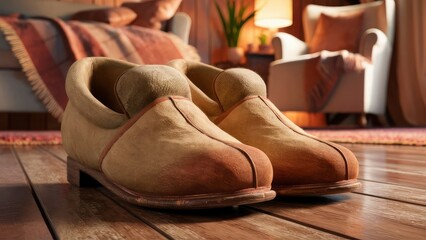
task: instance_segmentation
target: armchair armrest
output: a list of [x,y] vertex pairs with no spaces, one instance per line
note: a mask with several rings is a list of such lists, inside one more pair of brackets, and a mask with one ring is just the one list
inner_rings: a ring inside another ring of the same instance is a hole
[[188,14],[181,12],[177,12],[172,19],[169,20],[168,27],[167,31],[176,35],[186,43],[190,42],[189,41],[189,35],[191,27],[192,22],[190,17]]
[[359,53],[371,60],[371,64],[365,69],[364,84],[364,101],[370,112],[382,114],[385,112],[386,101],[388,80],[389,71],[392,49],[391,43],[385,34],[381,30],[372,28],[374,29],[368,29],[362,36],[360,44]]
[[359,53],[370,60],[370,61],[374,61],[376,57],[374,56],[381,53],[384,51],[389,50],[386,48],[390,48],[389,43],[389,41],[386,35],[380,30],[375,28],[372,28],[365,31],[360,40]]
[[308,52],[308,47],[305,42],[304,42],[293,36],[287,33],[280,32],[275,34],[272,40],[272,44],[275,51],[275,59],[291,59],[295,57],[300,55],[305,54]]

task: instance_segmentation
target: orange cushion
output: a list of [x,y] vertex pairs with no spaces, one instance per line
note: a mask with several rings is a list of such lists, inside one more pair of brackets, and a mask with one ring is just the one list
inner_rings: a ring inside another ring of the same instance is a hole
[[127,25],[136,19],[137,15],[134,11],[128,8],[124,7],[114,7],[116,8],[111,8],[91,10],[82,11],[78,12],[71,17],[72,20],[89,21],[94,21],[107,23],[115,27],[118,27]]
[[137,18],[130,24],[150,28],[157,29],[161,29],[161,23],[173,17],[179,6],[182,0],[146,0],[141,2],[130,2],[124,3],[121,5],[131,9],[137,13]]
[[358,52],[359,41],[360,37],[363,18],[363,12],[352,14],[348,14],[336,16],[330,16],[322,13],[319,19],[312,39],[309,45],[309,49],[311,53],[318,52],[322,50],[334,51],[343,50],[347,50],[351,52]]

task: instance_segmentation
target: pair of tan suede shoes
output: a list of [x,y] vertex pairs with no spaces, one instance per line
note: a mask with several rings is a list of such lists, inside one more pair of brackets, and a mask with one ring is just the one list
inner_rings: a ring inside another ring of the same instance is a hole
[[142,66],[106,58],[88,58],[77,61],[70,69],[66,81],[66,89],[69,99],[63,118],[62,127],[63,144],[68,156],[68,182],[78,186],[88,185],[94,179],[126,201],[146,207],[184,209],[224,207],[272,200],[277,195],[317,195],[351,191],[360,185],[357,181],[358,163],[352,152],[342,146],[321,140],[308,134],[285,117],[266,97],[266,88],[262,79],[252,71],[245,69],[232,69],[224,70],[200,63],[177,60],[170,62],[168,66],[152,65]]

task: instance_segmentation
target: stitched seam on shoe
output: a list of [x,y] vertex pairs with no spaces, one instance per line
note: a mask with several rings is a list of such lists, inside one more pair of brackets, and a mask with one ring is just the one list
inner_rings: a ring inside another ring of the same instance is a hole
[[338,148],[332,144],[318,138],[316,138],[307,134],[299,133],[301,132],[296,131],[286,124],[285,122],[279,114],[277,114],[269,104],[268,101],[261,96],[258,96],[264,103],[274,114],[283,124],[294,132],[296,133],[312,139],[318,141],[331,147],[335,149],[343,158],[345,166],[345,177],[347,180],[351,180],[349,178],[349,173],[347,159],[344,153]]
[[219,76],[225,72],[226,71],[223,71],[221,72],[215,76],[215,80],[214,78],[212,85],[213,83],[212,89],[213,87],[213,91],[218,103],[219,103],[219,105],[223,113],[224,109],[224,108],[217,94],[216,87],[216,82]]
[[252,95],[244,98],[238,102],[229,109],[218,116],[214,121],[215,124],[217,125],[221,123],[229,114],[239,106],[244,103],[244,102],[258,97],[257,95]]
[[175,107],[189,124],[201,133],[209,137],[210,138],[229,146],[237,150],[245,156],[251,166],[253,179],[253,186],[254,188],[258,188],[258,181],[257,170],[254,162],[249,153],[230,142],[224,141],[214,137],[208,134],[200,128],[194,124],[191,120],[177,105],[172,96],[170,99],[174,105]]
[[122,110],[125,114],[128,119],[130,119],[130,115],[126,109],[125,109],[124,105],[121,100],[122,99],[118,96],[118,92],[117,88],[118,84],[120,81],[122,76],[126,73],[133,68],[130,68],[125,71],[123,71],[119,77],[117,79],[114,84],[114,93],[115,97],[119,104]]
[[[99,168],[102,173],[104,172],[102,168],[103,163],[104,159],[109,152],[113,146],[124,134],[128,130],[148,111],[158,104],[163,102],[166,101],[170,100],[169,97],[160,97],[155,100],[145,107],[136,115],[129,119],[118,132],[108,143],[104,148],[101,153],[98,159]],[[183,97],[182,97],[180,98],[187,99]]]

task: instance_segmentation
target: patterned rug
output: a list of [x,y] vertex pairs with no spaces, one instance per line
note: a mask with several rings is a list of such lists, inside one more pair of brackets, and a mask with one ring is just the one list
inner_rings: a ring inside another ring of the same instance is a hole
[[62,143],[62,140],[60,131],[0,131],[0,145],[37,145],[46,144],[53,145]]
[[426,146],[426,128],[383,128],[381,129],[358,129],[332,130],[328,129],[320,130],[317,129],[313,130],[310,129],[305,131],[322,139],[335,142],[346,143],[354,143],[377,144],[407,145],[420,146]]
[[[322,130],[314,129],[316,130],[311,129],[305,130],[309,133],[322,139],[335,142],[346,143],[384,144],[403,145],[426,146],[426,128],[387,128],[385,129],[356,129],[334,130],[326,129]],[[61,144],[62,142],[60,131],[0,131],[0,145],[22,145]]]

